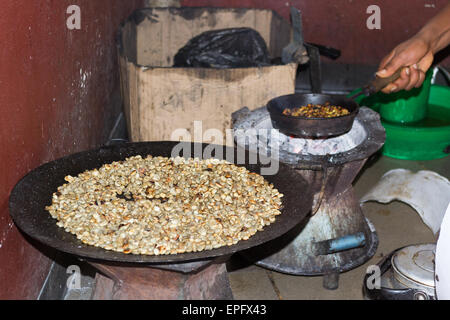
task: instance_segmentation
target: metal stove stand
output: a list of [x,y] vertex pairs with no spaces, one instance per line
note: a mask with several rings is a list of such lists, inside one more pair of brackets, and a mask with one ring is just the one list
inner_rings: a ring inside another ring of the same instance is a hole
[[[298,174],[310,183],[315,194],[317,208],[306,224],[300,225],[284,236],[266,244],[241,253],[242,256],[258,265],[278,272],[296,275],[324,275],[324,286],[329,289],[336,289],[338,285],[338,274],[356,267],[369,260],[375,253],[378,243],[378,239],[374,228],[364,216],[359,203],[355,196],[352,183],[369,157],[381,148],[385,140],[385,131],[381,124],[379,116],[375,111],[362,107],[356,119],[364,128],[366,136],[364,140],[354,148],[345,152],[329,155],[294,154],[285,150],[279,150],[278,154],[280,162],[287,164],[296,169]],[[363,246],[358,246],[344,251],[327,254],[317,254],[316,246],[320,242],[335,239],[346,236],[353,236],[360,233],[364,234]],[[233,128],[245,130],[256,127],[263,121],[267,121],[268,113],[264,108],[253,111],[244,108],[233,115]],[[239,147],[251,148],[248,144]],[[268,150],[270,145],[263,146]]]

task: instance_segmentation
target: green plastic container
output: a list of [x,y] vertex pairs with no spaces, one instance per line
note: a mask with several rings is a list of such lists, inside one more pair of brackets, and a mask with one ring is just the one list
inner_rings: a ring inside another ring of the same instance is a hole
[[[436,85],[430,85],[428,101],[424,109],[426,110],[425,117],[419,121],[409,122],[408,109],[403,112],[398,112],[408,120],[402,122],[401,119],[396,122],[382,119],[382,123],[386,131],[386,141],[382,150],[383,154],[394,158],[412,160],[428,160],[446,157],[450,152],[450,88]],[[371,108],[378,112],[384,107],[384,94],[379,93],[369,97],[360,96],[355,100],[362,106],[366,106]],[[349,95],[357,93],[357,89]],[[416,110],[413,105],[412,113]]]
[[422,86],[408,91],[403,90],[395,93],[390,94],[378,93],[378,103],[380,104],[379,111],[381,118],[384,120],[397,123],[410,123],[419,121],[425,119],[427,112],[428,103],[432,74],[432,70],[428,70],[426,77]]

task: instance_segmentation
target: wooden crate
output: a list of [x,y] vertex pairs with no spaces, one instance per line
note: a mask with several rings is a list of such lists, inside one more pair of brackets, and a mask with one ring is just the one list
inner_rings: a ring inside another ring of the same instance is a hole
[[[219,69],[199,68],[173,68],[173,59],[176,53],[193,37],[209,30],[237,27],[249,27],[258,31],[267,43],[271,57],[280,57],[282,50],[290,41],[292,32],[289,24],[271,10],[249,9],[195,8],[145,8],[137,11],[121,26],[119,52],[122,92],[130,137],[132,141],[182,140],[212,142],[225,144],[225,141],[207,141],[201,134],[194,137],[194,121],[201,121],[203,132],[209,129],[218,129],[224,133],[231,126],[231,113],[245,106],[252,109],[263,106],[271,99],[281,95],[294,93],[297,64],[250,68]],[[182,128],[192,135],[183,138],[173,135],[174,131]]]

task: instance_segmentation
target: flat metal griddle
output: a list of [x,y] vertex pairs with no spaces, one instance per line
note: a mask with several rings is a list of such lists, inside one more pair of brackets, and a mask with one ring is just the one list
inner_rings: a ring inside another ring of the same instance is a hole
[[[125,254],[83,244],[76,237],[57,226],[55,221],[45,209],[51,202],[53,193],[57,191],[57,187],[66,183],[64,177],[68,175],[75,176],[87,170],[98,168],[107,163],[124,160],[128,157],[139,155],[145,156],[149,155],[156,156],[171,157],[173,149],[179,142],[141,142],[105,147],[72,155],[43,165],[26,175],[14,188],[11,194],[9,204],[11,216],[18,228],[30,237],[55,249],[81,257],[107,261],[133,263],[177,263],[210,258],[227,255],[259,245],[274,239],[284,234],[303,221],[311,210],[313,197],[308,184],[295,170],[279,162],[279,169],[278,174],[263,176],[271,183],[284,195],[282,214],[277,217],[275,222],[257,233],[248,240],[239,242],[235,245],[201,252],[154,256]],[[194,157],[194,150],[209,150],[213,147],[222,148],[224,157],[230,154],[234,154],[235,164],[246,167],[250,171],[260,174],[262,163],[250,164],[248,151],[240,149],[245,155],[246,163],[242,165],[236,162],[238,149],[204,144],[182,143],[186,152],[178,155],[188,158]],[[212,152],[212,157],[221,159]]]

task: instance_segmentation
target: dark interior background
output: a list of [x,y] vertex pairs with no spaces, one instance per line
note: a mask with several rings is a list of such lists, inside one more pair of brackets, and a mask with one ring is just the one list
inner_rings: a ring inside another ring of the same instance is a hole
[[[273,9],[286,19],[290,20],[290,7],[294,6],[302,11],[303,17],[305,41],[329,46],[342,50],[342,55],[337,62],[344,63],[370,65],[377,65],[384,56],[398,44],[412,36],[432,17],[447,4],[448,0],[399,0],[395,1],[383,0],[293,0],[289,1],[269,0],[181,0],[183,6],[243,7]],[[370,15],[365,12],[370,5],[378,5],[381,10],[381,30],[369,30],[366,26],[367,19]],[[446,59],[446,65],[450,65],[450,59]]]

